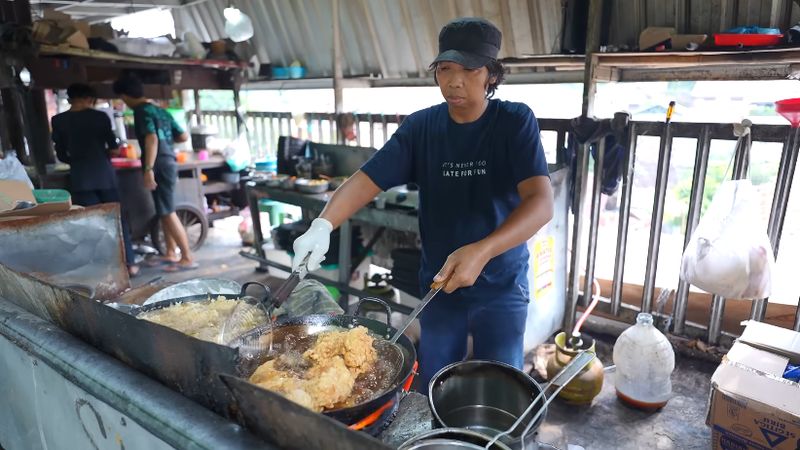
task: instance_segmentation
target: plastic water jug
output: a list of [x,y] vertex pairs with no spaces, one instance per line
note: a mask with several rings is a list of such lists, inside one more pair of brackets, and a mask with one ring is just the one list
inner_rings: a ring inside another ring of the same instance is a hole
[[653,315],[641,312],[637,317],[637,323],[624,331],[616,341],[613,351],[613,360],[616,366],[615,383],[618,398],[631,406],[642,409],[658,409],[666,405],[672,394],[672,387],[670,377],[675,365],[674,351],[669,341],[653,324]]

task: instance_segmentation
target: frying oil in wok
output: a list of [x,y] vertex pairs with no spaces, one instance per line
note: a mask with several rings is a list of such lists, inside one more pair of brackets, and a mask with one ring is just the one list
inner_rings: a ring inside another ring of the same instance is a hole
[[[403,363],[403,355],[396,345],[373,335],[373,346],[378,354],[378,358],[373,367],[367,372],[360,375],[356,378],[352,392],[345,401],[336,404],[333,409],[352,407],[375,398],[389,389],[401,380],[396,380]],[[288,373],[295,377],[303,378],[312,364],[302,355],[316,343],[319,335],[315,334],[309,335],[307,329],[302,326],[292,327],[284,333],[277,333],[273,339],[272,332],[267,338],[271,348],[263,362],[275,359],[275,368]],[[324,331],[347,331],[344,327]]]

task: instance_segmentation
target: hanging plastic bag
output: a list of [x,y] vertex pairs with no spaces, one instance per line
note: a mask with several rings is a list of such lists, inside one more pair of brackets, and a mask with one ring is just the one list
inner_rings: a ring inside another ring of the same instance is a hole
[[710,293],[720,295],[726,298],[757,299],[769,297],[771,290],[771,280],[775,259],[769,239],[759,218],[760,205],[755,191],[750,181],[745,179],[722,182],[707,211],[701,219],[683,254],[681,270],[681,279]]
[[246,133],[243,132],[224,149],[223,153],[226,159],[227,164],[233,172],[238,172],[246,168],[250,164],[251,160],[250,149]]
[[29,187],[33,189],[34,187],[24,167],[17,157],[15,151],[7,151],[5,158],[0,159],[0,180],[16,180],[24,182]]

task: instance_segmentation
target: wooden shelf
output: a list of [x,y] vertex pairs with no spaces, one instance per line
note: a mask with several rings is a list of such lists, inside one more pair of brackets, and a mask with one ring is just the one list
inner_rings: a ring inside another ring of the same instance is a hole
[[208,182],[203,185],[203,194],[216,194],[228,192],[238,189],[239,185],[235,183],[229,183],[221,181],[211,181],[213,182]]
[[595,81],[644,81],[745,80],[784,79],[793,77],[800,72],[800,47],[747,50],[721,51],[673,52],[619,53],[599,53],[592,56],[595,66],[594,77]]
[[44,44],[39,44],[39,56],[66,56],[90,59],[98,62],[103,61],[110,63],[117,64],[125,62],[134,63],[145,64],[151,67],[155,65],[192,67],[198,68],[221,69],[245,69],[249,66],[246,62],[230,61],[224,60],[188,59],[161,57],[148,57],[95,50],[77,48],[64,45],[57,46]]

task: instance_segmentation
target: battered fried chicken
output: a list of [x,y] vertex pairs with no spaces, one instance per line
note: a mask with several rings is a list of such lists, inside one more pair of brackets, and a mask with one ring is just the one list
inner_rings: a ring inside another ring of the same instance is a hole
[[322,334],[313,347],[304,353],[305,357],[316,363],[321,363],[335,356],[342,356],[346,365],[355,378],[367,372],[372,368],[377,360],[377,353],[373,345],[374,338],[369,336],[367,328],[360,326],[346,332],[334,332]]
[[315,365],[307,372],[306,389],[308,393],[317,405],[323,409],[331,409],[337,404],[347,399],[353,389],[355,378],[346,365],[344,359],[340,356],[335,356],[327,360]]
[[[373,347],[373,340],[365,327],[357,327],[346,332],[337,331],[320,335],[313,347],[303,354],[304,362],[310,363],[310,367],[302,376],[281,368],[287,366],[288,361],[277,359],[269,361],[259,366],[250,378],[251,382],[281,395],[305,407],[317,412],[341,405],[352,394],[356,377],[371,370],[377,360],[377,353]],[[303,366],[293,356],[290,366],[296,368]]]
[[319,407],[311,396],[306,390],[307,381],[301,378],[296,377],[289,373],[275,368],[275,360],[271,360],[259,366],[255,373],[251,376],[250,381],[264,388],[280,394],[292,401],[315,411],[321,411],[321,407]]

